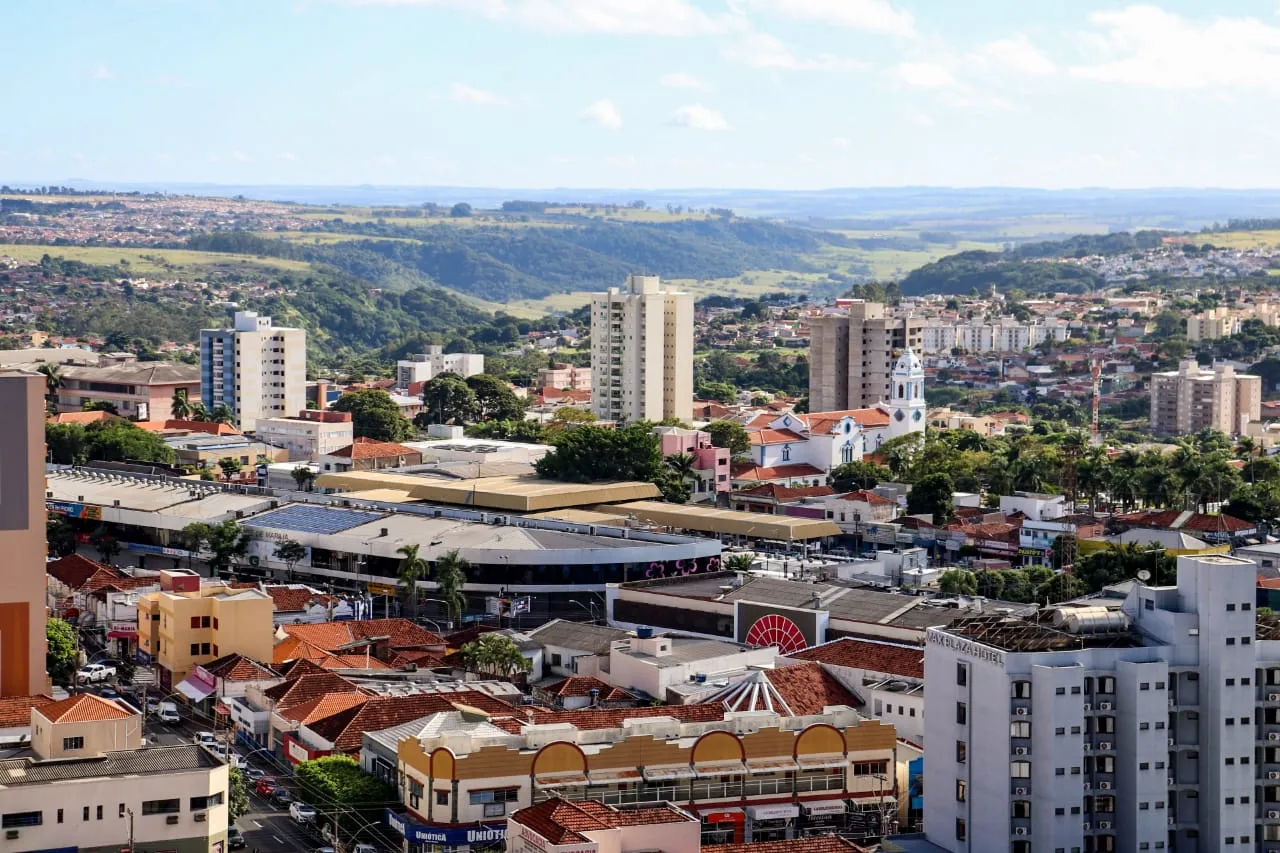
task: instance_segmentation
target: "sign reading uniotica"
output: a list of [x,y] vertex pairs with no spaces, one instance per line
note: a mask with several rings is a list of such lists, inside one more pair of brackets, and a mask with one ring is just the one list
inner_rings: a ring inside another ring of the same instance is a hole
[[387,808],[385,815],[387,822],[391,828],[398,832],[409,842],[421,844],[435,844],[449,846],[488,844],[504,840],[506,835],[506,826],[479,826],[455,828],[437,827],[410,823],[401,815]]

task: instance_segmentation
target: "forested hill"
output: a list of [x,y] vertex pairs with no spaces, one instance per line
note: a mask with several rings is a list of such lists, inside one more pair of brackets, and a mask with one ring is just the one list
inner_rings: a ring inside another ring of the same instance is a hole
[[646,272],[669,278],[717,279],[738,276],[750,270],[773,269],[808,272],[818,269],[811,258],[828,246],[845,246],[848,240],[839,234],[736,217],[654,223],[594,221],[549,225],[403,225],[378,222],[346,223],[336,219],[318,224],[317,232],[349,234],[351,240],[308,242],[305,235],[293,240],[236,232],[221,232],[190,237],[185,246],[192,249],[292,258],[328,265],[380,286],[392,288],[430,282],[482,299],[501,302],[618,285],[629,273]]
[[1101,285],[1103,280],[1094,272],[1081,266],[1047,260],[1025,260],[1015,254],[984,251],[967,251],[942,258],[912,271],[901,280],[900,287],[903,295],[944,294],[967,294],[975,290],[983,293],[991,286],[1001,293],[1015,288],[1028,293],[1062,292],[1085,293]]

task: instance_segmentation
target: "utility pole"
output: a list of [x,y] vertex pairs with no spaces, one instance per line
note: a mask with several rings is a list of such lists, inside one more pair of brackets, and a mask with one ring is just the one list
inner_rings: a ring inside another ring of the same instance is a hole
[[129,836],[128,849],[129,853],[135,853],[134,832],[134,811],[130,808],[126,810],[129,823]]

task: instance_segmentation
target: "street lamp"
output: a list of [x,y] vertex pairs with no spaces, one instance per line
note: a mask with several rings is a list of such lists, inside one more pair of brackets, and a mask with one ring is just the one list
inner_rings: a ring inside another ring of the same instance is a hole
[[570,599],[569,603],[573,604],[583,609],[589,613],[593,625],[597,620],[594,609],[595,605],[594,601],[589,600],[590,607],[575,599]]

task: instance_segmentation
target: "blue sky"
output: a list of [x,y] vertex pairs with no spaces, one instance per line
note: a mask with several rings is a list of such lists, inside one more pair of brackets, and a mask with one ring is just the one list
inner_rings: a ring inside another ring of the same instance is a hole
[[0,101],[0,182],[67,179],[332,184],[434,184],[531,187],[757,187],[797,189],[843,186],[1280,186],[1280,5],[1269,1],[1109,3],[1096,0],[260,0],[5,0],[0,6],[0,31],[7,33]]

